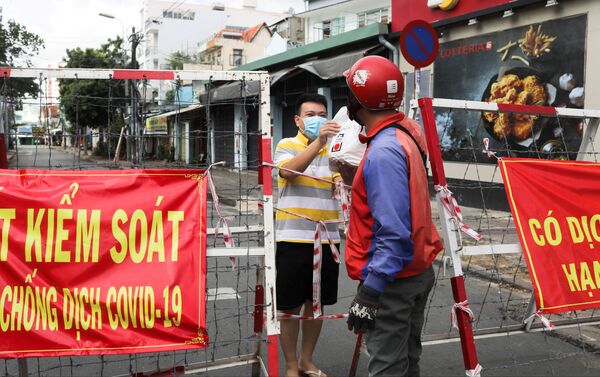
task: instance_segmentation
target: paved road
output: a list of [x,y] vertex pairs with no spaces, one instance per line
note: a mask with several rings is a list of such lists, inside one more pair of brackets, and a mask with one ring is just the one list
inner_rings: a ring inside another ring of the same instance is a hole
[[[196,352],[114,356],[32,359],[28,361],[30,375],[76,375],[74,376],[127,374],[133,371],[146,371],[210,359],[215,359],[252,352],[254,343],[252,336],[252,309],[257,259],[253,258],[238,258],[238,267],[233,271],[227,258],[209,258],[207,282],[209,291],[214,294],[218,286],[217,296],[210,296],[207,305],[207,319],[211,345],[207,350]],[[486,376],[523,375],[579,375],[600,376],[600,341],[600,331],[594,327],[588,326],[555,332],[552,336],[540,332],[522,335],[510,335],[505,333],[498,337],[477,340],[478,355]],[[472,307],[477,315],[475,327],[480,329],[493,326],[516,324],[522,316],[530,294],[471,275],[467,280],[467,289]],[[356,337],[346,329],[344,320],[329,320],[325,324],[322,336],[316,350],[315,363],[331,376],[347,376]],[[464,376],[460,342],[439,342],[425,345],[421,366],[423,376]],[[88,168],[99,165],[78,160],[76,155],[64,152],[59,148],[49,151],[47,147],[19,147],[19,155],[10,161],[10,168],[50,168],[59,169]],[[449,281],[439,272],[439,278],[428,309],[425,335],[455,333],[450,326],[449,313],[452,302]],[[328,309],[328,313],[344,313],[355,293],[356,283],[347,279],[343,265],[340,272],[339,302]],[[250,366],[217,371],[199,371],[197,375],[224,376],[250,376]],[[18,375],[17,363],[0,361],[0,374]],[[260,236],[254,235],[238,241],[238,246],[255,246]],[[366,355],[362,354],[357,375],[366,375]],[[241,223],[254,223],[256,216],[248,213],[239,219]],[[237,211],[228,206],[224,211],[231,215]],[[283,369],[283,357],[279,362]],[[584,351],[582,344],[588,345]]]
[[46,145],[32,146],[26,146],[18,146],[15,155],[9,160],[9,168],[14,169],[32,168],[45,169],[89,169],[93,167],[97,168],[97,164],[89,162],[84,159],[83,150],[80,157],[77,153],[68,153],[61,147],[50,147]]

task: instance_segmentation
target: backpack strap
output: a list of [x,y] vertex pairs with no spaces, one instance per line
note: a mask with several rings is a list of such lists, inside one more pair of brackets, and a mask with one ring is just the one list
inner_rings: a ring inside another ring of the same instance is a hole
[[426,171],[427,171],[427,156],[425,152],[420,148],[419,144],[415,138],[405,127],[398,123],[389,124],[386,128],[392,127],[400,130],[409,136],[412,140],[416,146],[419,151],[420,154]]

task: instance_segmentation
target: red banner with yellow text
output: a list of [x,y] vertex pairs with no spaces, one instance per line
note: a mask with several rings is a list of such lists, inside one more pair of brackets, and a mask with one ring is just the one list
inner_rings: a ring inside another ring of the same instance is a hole
[[532,159],[504,158],[499,162],[508,198],[532,281],[537,305],[543,313],[554,313],[600,307],[600,163],[573,161],[553,161]]
[[206,233],[206,181],[200,171],[172,170],[84,171],[1,170],[0,175],[0,334],[0,357],[54,356],[153,352],[206,347],[208,340],[205,327]]

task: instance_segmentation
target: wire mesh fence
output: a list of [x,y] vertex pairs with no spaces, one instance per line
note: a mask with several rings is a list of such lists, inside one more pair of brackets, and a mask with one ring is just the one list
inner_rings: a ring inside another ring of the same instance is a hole
[[[495,104],[454,100],[435,99],[413,102],[413,115],[422,120],[428,140],[435,192],[437,196],[439,218],[446,249],[442,259],[437,261],[437,277],[428,308],[424,336],[425,343],[434,346],[458,340],[459,332],[452,328],[447,321],[437,321],[436,310],[448,311],[449,306],[461,311],[459,300],[447,294],[453,276],[462,275],[468,298],[468,307],[472,312],[472,330],[483,373],[492,375],[508,373],[543,374],[553,375],[597,373],[598,342],[595,337],[600,319],[598,310],[575,311],[547,316],[555,324],[554,331],[549,331],[535,315],[536,309],[526,262],[519,243],[519,238],[507,200],[498,162],[502,157],[526,157],[551,160],[578,159],[598,162],[599,155],[594,145],[599,112],[575,109],[557,109],[554,114],[548,114],[549,108],[526,108],[498,109]],[[453,205],[442,204],[451,192],[460,207],[457,214]],[[475,356],[463,346],[465,366]],[[462,223],[472,228],[480,237],[461,231]]]
[[[24,71],[23,76],[32,77],[38,83],[39,92],[30,97],[16,98],[9,95],[13,79],[6,74],[0,89],[2,116],[8,140],[11,169],[87,170],[160,168],[169,169],[197,169],[201,172],[209,171],[215,186],[217,197],[208,195],[207,224],[208,259],[206,280],[208,348],[197,350],[117,355],[52,357],[20,359],[0,359],[0,373],[7,375],[41,375],[56,376],[206,373],[216,369],[235,367],[244,374],[258,375],[261,369],[261,357],[266,357],[267,332],[263,332],[263,313],[270,304],[271,291],[265,290],[270,262],[265,260],[265,249],[274,245],[264,240],[272,236],[265,210],[270,211],[272,205],[258,180],[260,162],[258,153],[261,141],[270,137],[263,128],[268,123],[268,101],[260,101],[269,78],[265,75],[213,72],[178,72],[171,82],[174,92],[172,104],[158,107],[146,100],[152,87],[146,78],[128,81],[114,78],[117,72],[88,70],[50,70]],[[219,99],[215,97],[213,77],[230,80],[219,80],[218,84],[238,88],[232,98]],[[61,77],[61,88],[71,86],[69,93],[53,98],[43,89],[48,87],[47,81]],[[198,102],[198,96],[181,99],[182,87],[193,83],[204,88],[204,103]],[[263,87],[263,93],[257,90],[251,93],[246,89],[251,81],[255,88]],[[18,116],[18,108],[23,108],[25,117]],[[210,166],[221,161],[225,162],[224,166]],[[181,81],[187,75],[191,81]],[[95,85],[96,91],[88,90]]]
[[[190,168],[204,170],[216,162],[225,161],[225,166],[210,168],[220,203],[218,210],[210,195],[208,214],[207,320],[209,347],[203,350],[119,355],[30,358],[25,361],[0,359],[0,373],[7,375],[105,375],[211,373],[216,369],[234,365],[236,375],[259,374],[269,336],[277,332],[257,331],[256,318],[273,306],[258,299],[262,294],[273,295],[268,286],[269,266],[265,266],[265,251],[269,246],[265,225],[273,210],[259,177],[265,158],[262,140],[269,137],[270,123],[262,96],[242,74],[228,82],[216,73],[204,76],[200,100],[182,98],[183,80],[173,80],[174,98],[168,112],[160,112],[146,101],[152,82],[139,78],[134,94],[125,95],[125,81],[104,76],[105,95],[84,95],[84,78],[74,79],[78,88],[68,97],[53,98],[42,90],[33,98],[12,98],[8,95],[12,79],[5,77],[0,92],[3,124],[7,126],[12,168],[82,170],[97,169]],[[462,210],[463,222],[481,234],[481,239],[475,240],[459,232],[441,208],[433,213],[441,229],[448,228],[455,238],[446,240],[447,251],[434,262],[436,281],[426,309],[423,340],[426,347],[440,347],[460,341],[458,331],[451,326],[450,313],[456,302],[453,298],[451,278],[459,265],[464,276],[469,306],[473,313],[473,328],[480,363],[490,375],[543,373],[550,375],[568,375],[574,363],[585,366],[573,374],[597,374],[599,344],[588,330],[600,324],[599,312],[592,310],[551,315],[557,330],[546,332],[541,323],[524,321],[534,312],[527,267],[520,249],[514,222],[509,210],[496,158],[506,156],[525,156],[541,158],[599,160],[594,144],[598,118],[592,115],[544,116],[537,114],[531,132],[522,140],[497,134],[479,109],[461,105],[433,107],[437,135],[426,134],[440,142],[446,170],[447,188],[454,193]],[[30,124],[20,124],[14,111],[19,104],[37,109],[37,118]],[[354,286],[341,289],[334,314],[343,314],[354,296]],[[439,357],[456,372],[462,363],[455,347]],[[91,127],[84,115],[90,109],[104,112],[103,126]],[[75,104],[73,118],[53,112],[59,101]],[[231,230],[234,248],[224,241],[222,221],[223,216]],[[131,117],[132,96],[138,110],[135,123]],[[43,84],[48,77],[36,73],[34,78]],[[267,323],[277,323],[273,315],[266,314]],[[492,140],[487,147],[482,143],[484,136]]]

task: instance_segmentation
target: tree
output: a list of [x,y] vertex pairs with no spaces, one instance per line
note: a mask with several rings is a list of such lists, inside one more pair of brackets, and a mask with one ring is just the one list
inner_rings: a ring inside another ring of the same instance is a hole
[[[22,25],[13,20],[9,20],[7,24],[0,24],[0,66],[7,66],[11,67],[20,66],[32,67],[31,58],[39,53],[40,49],[44,48],[44,43],[42,38],[36,34],[30,32]],[[4,94],[16,102],[20,108],[21,98],[25,96],[37,97],[39,90],[38,85],[34,79],[13,78],[7,83]]]
[[190,55],[180,51],[176,51],[178,52],[171,53],[167,59],[167,61],[171,69],[176,70],[182,70],[185,63],[196,63],[197,59]]
[[[107,128],[109,115],[113,118],[120,113],[113,111],[109,114],[108,107],[110,101],[111,108],[116,107],[120,108],[126,104],[124,82],[120,80],[85,80],[59,79],[59,85],[61,96],[61,105],[64,110],[66,119],[75,127],[88,127],[102,129]],[[67,68],[116,68],[122,64],[122,39],[118,37],[114,40],[109,39],[107,43],[103,44],[98,48],[87,48],[83,50],[79,48],[67,50],[67,58],[63,59]],[[76,134],[78,130],[74,130]]]

